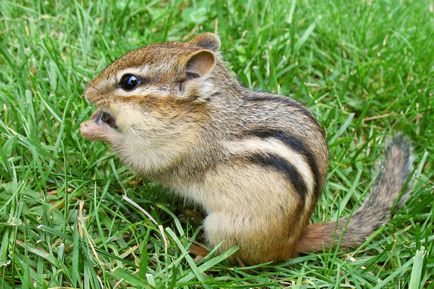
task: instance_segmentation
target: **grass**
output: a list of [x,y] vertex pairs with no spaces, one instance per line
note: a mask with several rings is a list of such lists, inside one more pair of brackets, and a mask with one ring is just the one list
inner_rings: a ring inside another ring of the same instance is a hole
[[[20,1],[2,0],[0,7],[0,288],[256,288],[434,288],[433,184],[434,60],[433,6],[430,0],[410,1],[243,1],[238,2],[212,1],[101,1]],[[222,40],[222,54],[242,83],[251,88],[289,95],[309,106],[327,132],[331,158],[328,179],[312,221],[326,221],[350,213],[362,202],[373,181],[372,169],[382,154],[386,136],[401,131],[412,139],[415,147],[414,194],[404,209],[394,211],[394,218],[354,251],[342,252],[336,250],[303,256],[278,264],[266,264],[245,268],[229,265],[225,260],[233,251],[212,255],[196,264],[187,251],[192,242],[201,238],[201,225],[193,218],[181,217],[186,209],[195,209],[172,196],[158,184],[146,182],[122,165],[103,144],[85,141],[78,133],[79,123],[89,117],[92,109],[82,98],[84,85],[105,66],[128,50],[156,41],[187,40],[201,31],[218,31]]]

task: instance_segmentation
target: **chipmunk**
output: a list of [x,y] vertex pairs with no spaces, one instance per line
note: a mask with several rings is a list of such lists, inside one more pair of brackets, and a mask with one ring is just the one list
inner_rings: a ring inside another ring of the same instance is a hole
[[402,206],[409,197],[406,181],[412,164],[411,146],[403,136],[396,136],[385,149],[385,160],[375,185],[363,205],[351,216],[323,224],[309,224],[309,220],[316,204],[326,177],[328,162],[328,149],[324,131],[306,107],[288,97],[273,94],[256,92],[243,87],[226,67],[219,54],[220,40],[214,33],[203,33],[186,43],[172,42],[149,45],[129,52],[108,66],[86,87],[85,98],[97,107],[96,113],[79,127],[84,138],[107,142],[123,162],[148,178],[169,187],[178,194],[201,205],[207,213],[204,223],[205,236],[211,247],[221,244],[220,251],[236,245],[240,248],[234,256],[246,264],[285,260],[304,253],[324,250],[338,244],[344,249],[360,245],[375,229],[388,220],[390,209],[404,190],[398,205]]

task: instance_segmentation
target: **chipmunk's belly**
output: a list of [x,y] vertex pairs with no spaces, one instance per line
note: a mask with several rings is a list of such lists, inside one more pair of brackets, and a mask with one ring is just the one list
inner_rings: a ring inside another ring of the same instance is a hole
[[281,174],[263,167],[252,165],[235,164],[227,165],[223,164],[216,167],[205,174],[202,179],[194,182],[181,182],[174,186],[175,191],[181,195],[200,204],[209,212],[219,212],[224,211],[229,212],[239,211],[265,213],[266,211],[273,215],[282,214],[286,211],[296,210],[299,199],[292,186]]

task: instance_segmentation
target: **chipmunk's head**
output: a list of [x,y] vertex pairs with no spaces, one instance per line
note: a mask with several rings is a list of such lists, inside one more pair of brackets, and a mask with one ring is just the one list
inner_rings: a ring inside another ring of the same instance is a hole
[[[189,143],[194,141],[207,118],[209,109],[204,99],[214,91],[213,76],[216,69],[217,58],[216,53],[220,45],[220,40],[215,34],[205,33],[197,36],[187,43],[173,42],[154,44],[134,50],[126,54],[108,66],[93,80],[88,85],[85,92],[85,98],[90,102],[95,104],[97,108],[91,119],[82,123],[80,129],[83,136],[91,140],[102,140],[112,145],[118,152],[131,154],[138,150],[143,154],[152,152],[156,155],[164,154],[165,148],[171,150],[172,154],[179,155],[181,150],[185,150]],[[155,158],[153,162],[162,162]]]

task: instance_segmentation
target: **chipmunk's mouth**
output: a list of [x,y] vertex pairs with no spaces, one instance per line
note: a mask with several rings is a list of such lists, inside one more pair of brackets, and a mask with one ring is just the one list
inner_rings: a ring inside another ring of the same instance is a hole
[[96,140],[109,141],[110,137],[118,132],[118,127],[116,123],[116,118],[110,113],[106,111],[101,110],[97,110],[91,117],[92,118],[80,124],[80,129],[81,135],[86,138],[90,140]]
[[103,122],[112,128],[117,129],[116,123],[116,119],[109,113],[104,111],[96,111],[91,117],[97,125],[101,125]]

